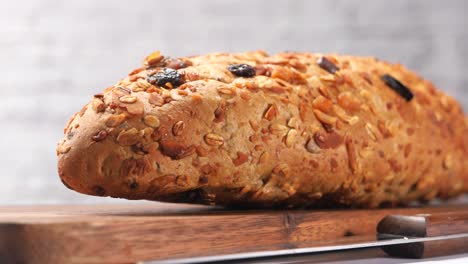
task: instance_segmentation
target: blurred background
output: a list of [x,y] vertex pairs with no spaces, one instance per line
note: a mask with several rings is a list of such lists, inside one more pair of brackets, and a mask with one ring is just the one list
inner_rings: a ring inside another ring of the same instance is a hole
[[163,54],[175,57],[220,51],[235,52],[263,49],[270,53],[288,50],[375,56],[388,61],[402,63],[436,84],[441,89],[459,99],[466,110],[468,106],[468,22],[466,17],[468,0],[418,0],[290,1],[253,0],[245,1],[223,0],[162,1],[146,0],[133,1],[91,0],[18,0],[2,2],[0,10],[0,126],[1,164],[0,204],[121,202],[122,200],[81,195],[66,189],[59,180],[56,170],[56,144],[62,136],[64,126],[73,113],[78,111],[96,93],[113,84],[134,68],[139,66],[143,58],[154,50],[161,50]]

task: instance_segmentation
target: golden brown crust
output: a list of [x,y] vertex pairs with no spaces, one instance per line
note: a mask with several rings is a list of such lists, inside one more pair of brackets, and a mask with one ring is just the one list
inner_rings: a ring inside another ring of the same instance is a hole
[[[393,65],[371,58],[301,53],[285,53],[269,56],[263,51],[236,54],[217,54],[168,60],[157,52],[145,59],[145,68],[136,69],[126,78],[94,97],[67,125],[64,138],[57,147],[59,175],[65,184],[76,191],[87,194],[137,199],[229,205],[264,206],[343,206],[374,207],[384,204],[398,204],[418,200],[452,197],[468,190],[467,139],[467,124],[461,107],[450,97],[435,89],[433,85],[400,65]],[[405,99],[381,79],[384,74],[390,74],[411,90],[414,95],[412,100]],[[246,64],[256,68],[233,69],[232,64]],[[323,59],[332,64],[323,65]]]

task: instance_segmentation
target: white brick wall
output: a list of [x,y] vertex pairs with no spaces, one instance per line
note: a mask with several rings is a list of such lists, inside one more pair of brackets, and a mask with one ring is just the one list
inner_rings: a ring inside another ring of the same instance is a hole
[[86,0],[15,0],[2,3],[0,9],[0,129],[0,168],[1,174],[0,203],[63,202],[107,202],[111,199],[89,197],[73,193],[62,186],[56,172],[55,144],[62,137],[62,129],[69,117],[97,92],[110,85],[138,65],[143,57],[157,48],[173,56],[198,54],[215,51],[239,51],[264,49],[271,53],[287,50],[346,53],[360,55],[371,55],[394,62],[401,62],[434,82],[437,86],[461,100],[464,106],[468,107],[468,40],[467,1],[412,0],[316,1],[274,1],[262,0],[238,1],[228,0],[164,1],[142,0],[138,1]]

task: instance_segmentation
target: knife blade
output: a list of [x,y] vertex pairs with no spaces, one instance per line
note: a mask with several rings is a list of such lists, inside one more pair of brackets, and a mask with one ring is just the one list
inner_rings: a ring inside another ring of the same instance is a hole
[[421,238],[401,237],[377,241],[371,241],[360,243],[329,246],[312,247],[281,250],[250,252],[241,253],[210,256],[191,258],[177,259],[173,259],[161,261],[152,261],[151,264],[173,264],[196,263],[208,263],[232,260],[259,258],[270,257],[277,257],[291,255],[340,251],[353,249],[372,248],[408,244],[434,241],[458,239],[468,239],[468,233],[461,233],[463,234],[458,234],[442,236]]
[[290,255],[333,252],[356,249],[371,248],[381,248],[388,254],[392,256],[411,258],[420,258],[432,256],[443,255],[465,252],[468,252],[468,212],[445,212],[440,213],[408,216],[400,215],[390,215],[383,218],[378,224],[376,228],[376,235],[375,239],[370,239],[356,243],[348,244],[342,244],[327,246],[307,247],[266,251],[256,251],[222,255],[204,256],[192,258],[174,259],[149,262],[153,264],[180,263],[211,263],[216,262],[271,257],[282,257]]

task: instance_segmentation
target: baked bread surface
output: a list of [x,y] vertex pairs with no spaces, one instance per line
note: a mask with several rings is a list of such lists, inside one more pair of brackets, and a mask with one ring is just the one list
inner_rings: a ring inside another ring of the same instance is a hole
[[[133,70],[128,76],[99,94],[73,116],[64,129],[65,136],[57,146],[59,176],[67,187],[86,194],[134,199],[256,207],[371,207],[404,204],[417,200],[430,200],[434,198],[449,198],[468,191],[467,134],[467,123],[460,105],[452,98],[439,91],[429,82],[398,64],[390,64],[373,58],[303,53],[282,53],[271,56],[261,51],[235,54],[220,53],[172,59],[155,52],[145,59],[144,67]],[[394,87],[382,76],[389,76],[411,92],[410,98]]]

